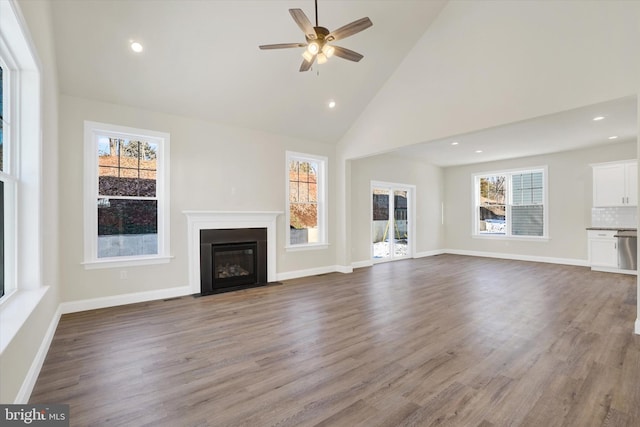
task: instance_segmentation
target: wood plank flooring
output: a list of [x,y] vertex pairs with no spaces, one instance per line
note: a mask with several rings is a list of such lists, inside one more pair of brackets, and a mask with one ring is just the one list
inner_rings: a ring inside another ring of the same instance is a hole
[[594,272],[589,268],[448,255],[381,264],[345,275],[337,273],[288,281],[284,284],[199,298],[187,297],[63,315],[30,401],[34,403],[69,403],[72,426],[466,426],[640,426],[640,336],[632,334],[636,313],[636,277]]

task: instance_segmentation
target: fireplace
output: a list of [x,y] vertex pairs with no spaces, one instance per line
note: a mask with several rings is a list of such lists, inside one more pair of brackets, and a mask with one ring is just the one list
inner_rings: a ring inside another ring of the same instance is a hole
[[267,285],[267,228],[242,228],[240,229],[206,229],[200,230],[200,278],[202,295],[213,294]]
[[284,213],[280,211],[199,211],[189,210],[183,212],[187,219],[188,258],[189,272],[189,286],[192,294],[197,295],[202,294],[201,253],[201,231],[208,230],[223,230],[257,228],[265,228],[267,237],[266,248],[267,254],[266,258],[267,270],[265,282],[272,283],[278,280],[276,268],[277,262],[276,237],[276,221],[278,216]]

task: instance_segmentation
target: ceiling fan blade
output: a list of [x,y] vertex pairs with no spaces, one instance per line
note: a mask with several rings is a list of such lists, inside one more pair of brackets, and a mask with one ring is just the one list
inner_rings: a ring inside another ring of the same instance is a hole
[[308,71],[311,67],[316,57],[315,55],[310,62],[305,59],[303,59],[303,61],[301,64],[299,71],[302,72]]
[[371,21],[368,17],[366,17],[350,23],[346,25],[335,30],[326,36],[326,41],[331,41],[343,39],[366,29],[373,25]]
[[274,49],[292,48],[305,47],[308,45],[304,43],[282,43],[280,44],[260,45],[259,48],[263,50]]
[[359,62],[364,56],[352,50],[337,46],[333,46],[335,50],[334,51],[334,55],[350,61]]
[[300,9],[289,9],[289,11],[294,20],[300,28],[305,34],[306,37],[310,40],[315,40],[317,37],[315,30],[313,26],[304,12]]

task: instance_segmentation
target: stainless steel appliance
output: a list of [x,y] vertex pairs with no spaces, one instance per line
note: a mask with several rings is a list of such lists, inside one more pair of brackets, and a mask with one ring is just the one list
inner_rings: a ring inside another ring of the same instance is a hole
[[617,238],[618,256],[618,264],[620,269],[629,270],[637,270],[637,231],[624,230],[620,230],[613,236]]

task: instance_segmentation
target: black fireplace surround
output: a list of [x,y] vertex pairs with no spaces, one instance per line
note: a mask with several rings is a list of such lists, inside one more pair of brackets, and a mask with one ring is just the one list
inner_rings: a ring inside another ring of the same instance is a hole
[[212,229],[200,230],[200,260],[201,282],[201,295],[208,295],[266,285],[267,281],[267,228],[244,228],[242,229]]

